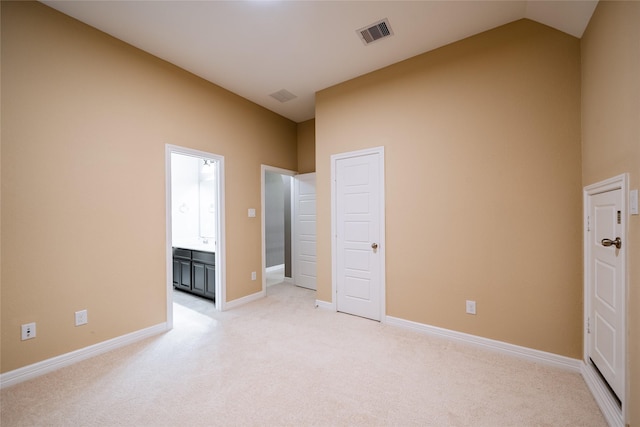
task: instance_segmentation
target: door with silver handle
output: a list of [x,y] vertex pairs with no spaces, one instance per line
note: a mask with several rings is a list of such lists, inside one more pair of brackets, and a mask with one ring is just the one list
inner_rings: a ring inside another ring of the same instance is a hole
[[622,243],[620,237],[616,237],[614,240],[608,239],[607,238],[603,239],[602,238],[601,244],[606,247],[613,246],[614,246],[618,249],[620,249],[622,245]]

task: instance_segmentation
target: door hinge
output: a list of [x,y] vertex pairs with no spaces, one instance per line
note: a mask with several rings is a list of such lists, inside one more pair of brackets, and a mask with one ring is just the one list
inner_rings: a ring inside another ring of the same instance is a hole
[[590,216],[587,216],[587,232],[590,232]]
[[587,334],[590,334],[590,317],[588,317],[587,320],[586,329],[587,327]]

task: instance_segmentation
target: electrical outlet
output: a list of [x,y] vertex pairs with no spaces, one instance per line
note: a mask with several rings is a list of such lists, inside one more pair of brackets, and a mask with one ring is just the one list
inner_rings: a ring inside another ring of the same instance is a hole
[[251,272],[251,280],[254,281],[258,278],[257,277],[256,272]]
[[75,312],[75,326],[80,326],[88,323],[88,317],[87,310],[83,310]]
[[475,315],[476,313],[476,301],[466,300],[466,313],[469,314]]
[[26,340],[31,339],[36,337],[36,324],[37,323],[34,322],[30,323],[21,325],[21,340]]

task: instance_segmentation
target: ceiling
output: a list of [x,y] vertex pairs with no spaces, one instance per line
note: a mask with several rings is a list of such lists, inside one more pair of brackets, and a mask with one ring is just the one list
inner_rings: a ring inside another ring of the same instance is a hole
[[[167,1],[44,1],[45,4],[220,86],[296,122],[301,122],[315,117],[315,93],[328,87],[470,36],[522,18],[528,18],[580,38],[586,28],[598,0],[458,1],[190,1],[183,0]],[[394,35],[365,45],[355,30],[388,18]],[[284,89],[298,97],[281,103],[269,95]]]

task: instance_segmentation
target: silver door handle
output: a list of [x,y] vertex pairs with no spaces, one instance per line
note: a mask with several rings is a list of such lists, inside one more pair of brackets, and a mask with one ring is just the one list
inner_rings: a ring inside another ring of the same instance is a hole
[[376,243],[372,243],[371,246],[371,248],[375,250],[376,249],[378,248],[378,244]]
[[621,239],[617,236],[614,240],[608,239],[602,239],[601,244],[606,247],[613,246],[614,246],[618,249],[620,249],[622,245]]

